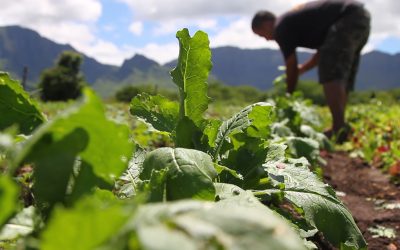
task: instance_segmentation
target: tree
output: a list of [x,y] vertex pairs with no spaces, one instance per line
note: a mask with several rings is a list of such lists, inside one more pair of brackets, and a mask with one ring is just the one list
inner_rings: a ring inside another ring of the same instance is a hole
[[43,71],[39,85],[39,87],[41,90],[41,96],[42,100],[47,101],[64,101],[70,99],[75,99],[79,97],[81,93],[82,89],[84,85],[84,77],[80,73],[80,68],[82,61],[82,56],[75,52],[71,51],[64,51],[60,56],[55,66],[44,71]]

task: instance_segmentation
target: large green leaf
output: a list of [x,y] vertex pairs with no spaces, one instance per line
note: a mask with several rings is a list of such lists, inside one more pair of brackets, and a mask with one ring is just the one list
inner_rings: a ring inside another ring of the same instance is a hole
[[229,174],[224,174],[220,175],[221,182],[226,182],[234,184],[246,189],[258,189],[260,184],[261,180],[268,177],[264,170],[262,165],[267,157],[268,149],[261,146],[256,150],[254,151],[248,148],[247,149],[248,143],[235,150],[230,150],[229,156],[221,161],[222,165],[226,166],[235,171],[242,176],[242,179],[238,179]]
[[[264,205],[255,197],[251,191],[247,191],[240,188],[234,185],[225,183],[215,183],[217,195],[216,199],[220,201],[219,205],[220,204],[239,206],[246,207],[258,208],[265,213],[269,213],[270,217],[274,217],[274,219],[280,219],[286,222],[289,218],[282,216],[273,210],[268,207]],[[314,229],[313,231],[306,232],[301,230],[293,225],[291,225],[303,239],[303,244],[309,249],[317,249],[317,247],[311,242],[305,239],[313,236],[318,230]]]
[[306,159],[303,158],[299,160],[291,160],[287,163],[277,162],[274,166],[271,162],[264,167],[277,187],[278,191],[282,189],[282,184],[284,184],[283,192],[286,199],[304,211],[305,218],[311,225],[315,227],[323,233],[324,237],[336,247],[345,246],[351,249],[357,249],[366,248],[366,243],[361,233],[348,210],[336,196],[334,191],[331,187],[319,180],[317,176],[310,171],[307,167],[308,163]]
[[297,133],[301,132],[300,131],[300,126],[304,124],[310,125],[316,127],[320,126],[321,121],[315,109],[308,100],[303,99],[300,93],[295,93],[289,97],[285,96],[286,97],[281,97],[275,98],[276,101],[277,111],[276,113],[279,119],[277,120],[283,120],[287,118],[289,122],[288,127]]
[[300,130],[305,136],[314,140],[318,142],[319,143],[319,147],[320,149],[333,150],[333,146],[328,138],[322,133],[317,132],[317,131],[310,126],[306,125],[301,125]]
[[267,129],[271,121],[269,116],[273,108],[272,104],[260,102],[252,105],[248,106],[235,115],[231,118],[223,123],[218,130],[218,134],[215,138],[214,147],[211,153],[214,159],[214,160],[218,160],[218,156],[223,145],[229,139],[229,135],[248,129],[249,136],[259,137],[260,136],[266,136],[268,129]]
[[135,195],[137,191],[137,186],[140,182],[139,176],[142,169],[142,166],[146,156],[147,152],[143,149],[137,146],[135,152],[133,156],[130,160],[128,166],[128,168],[123,175],[119,178],[119,182],[116,184],[121,186],[118,189],[118,193],[119,197],[126,198],[127,198],[131,197]]
[[1,203],[0,210],[0,229],[4,224],[15,211],[17,207],[18,193],[18,189],[11,179],[7,176],[3,175],[5,176],[0,176],[0,205]]
[[251,126],[248,127],[246,133],[251,137],[262,138],[266,139],[270,134],[270,124],[271,124],[273,120],[272,115],[273,107],[271,104],[263,103],[258,105],[255,105],[252,109],[252,110],[248,116],[251,121]]
[[214,147],[216,138],[217,138],[218,132],[219,129],[223,122],[220,120],[207,120],[208,124],[205,127],[203,131],[203,135],[205,136],[204,140],[205,139],[209,148],[210,148]]
[[139,117],[143,119],[147,122],[151,124],[156,130],[172,133],[175,129],[178,119],[179,111],[179,107],[177,103],[169,100],[159,95],[155,96],[151,96],[145,93],[143,93],[132,99],[130,106],[130,110],[131,114]]
[[36,128],[45,121],[44,115],[40,112],[36,103],[31,99],[18,82],[13,80],[4,72],[0,72],[0,131],[10,126],[14,125],[18,125],[20,132],[25,134],[29,134]]
[[[167,200],[173,200],[191,198],[205,200],[214,200],[215,194],[215,189],[213,184],[213,180],[217,175],[210,157],[206,154],[200,151],[190,149],[176,148],[160,148],[148,153],[143,164],[143,170],[139,177],[143,180],[150,180],[154,171],[166,170],[166,177],[165,182],[166,196]],[[162,185],[158,181],[158,185]]]
[[279,138],[285,137],[294,136],[294,134],[291,129],[287,126],[286,127],[287,121],[288,120],[283,120],[285,121],[277,122],[276,122],[271,125],[271,132],[274,137],[281,137]]
[[[237,249],[271,250],[280,249],[305,249],[301,240],[284,220],[275,215],[266,207],[261,205],[251,194],[246,193],[235,198],[239,199],[231,201],[230,198],[216,203],[193,201],[184,201],[161,204],[147,205],[140,208],[136,217],[135,226],[137,237],[132,239],[132,246],[136,246],[141,249],[155,249],[159,250],[168,249]],[[153,238],[157,234],[157,241]]]
[[283,144],[280,144],[274,143],[268,146],[268,152],[267,154],[265,163],[263,164],[264,168],[266,166],[271,166],[275,167],[275,164],[281,162],[285,161],[285,152],[287,148],[287,146]]
[[25,159],[25,161],[35,163],[35,169],[33,175],[34,182],[33,185],[33,192],[35,196],[35,199],[41,209],[46,209],[51,208],[53,204],[64,201],[67,193],[67,188],[73,171],[73,167],[75,163],[76,156],[80,153],[87,147],[89,138],[87,132],[81,128],[76,128],[76,129],[65,135],[59,139],[54,137],[56,136],[51,133],[44,134],[43,137],[30,147],[30,153]]
[[164,202],[168,201],[168,199],[172,199],[167,197],[168,193],[167,189],[168,173],[168,169],[155,170],[153,169],[151,173],[150,179],[144,182],[139,185],[141,188],[140,190],[147,194],[147,202],[159,202],[163,201]]
[[300,137],[287,137],[286,140],[287,140],[288,150],[292,156],[292,157],[297,158],[303,157],[307,158],[307,160],[313,163],[319,158],[319,143],[316,141],[310,138]]
[[201,142],[203,134],[201,130],[192,120],[187,117],[182,117],[184,118],[180,119],[177,125],[175,136],[175,146],[177,147],[195,149],[203,151],[203,147]]
[[67,250],[73,249],[80,250],[87,250],[96,249],[107,243],[111,238],[113,238],[126,222],[132,212],[125,207],[122,203],[115,198],[111,192],[101,191],[97,191],[94,195],[88,196],[76,203],[74,207],[69,209],[61,207],[56,208],[49,222],[41,236],[40,249],[47,250],[45,249],[54,250],[52,249]]
[[[74,165],[81,168],[83,178],[78,178],[76,184],[83,193],[93,187],[96,178],[113,185],[116,177],[120,176],[126,168],[134,146],[129,140],[129,130],[127,126],[116,124],[106,119],[101,102],[92,91],[86,89],[84,98],[81,104],[60,115],[38,129],[26,143],[15,159],[14,166],[18,167],[24,162],[34,163],[34,191],[36,199],[46,206],[64,200],[69,182],[71,178]],[[80,161],[75,161],[79,155]],[[75,192],[74,197],[80,197]]]
[[302,100],[299,98],[292,100],[292,104],[293,110],[294,110],[299,114],[302,119],[303,123],[306,124],[314,126],[320,126],[321,122],[317,112],[316,113],[315,107],[311,106],[309,102],[308,104],[307,101]]
[[203,118],[203,113],[207,110],[209,99],[207,95],[207,79],[212,66],[211,59],[211,51],[209,47],[209,42],[207,34],[200,31],[196,32],[194,36],[190,37],[188,29],[184,29],[177,32],[176,38],[178,38],[180,48],[177,66],[171,73],[173,80],[179,89],[180,95],[180,118],[187,116],[197,125],[199,125]]
[[281,144],[273,144],[266,146],[258,146],[258,148],[252,150],[246,147],[249,145],[247,144],[236,150],[232,151],[227,159],[223,160],[223,163],[238,172],[243,177],[241,180],[227,176],[221,177],[222,181],[235,184],[246,189],[261,189],[267,187],[268,183],[266,181],[268,176],[264,169],[264,166],[270,164],[274,164],[278,162],[283,162],[285,159],[285,152],[286,146]]

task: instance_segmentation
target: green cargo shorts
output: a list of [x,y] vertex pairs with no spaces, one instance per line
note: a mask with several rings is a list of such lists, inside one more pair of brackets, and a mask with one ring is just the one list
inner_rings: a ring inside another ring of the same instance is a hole
[[318,49],[320,54],[318,69],[319,79],[320,83],[324,84],[325,83],[335,81],[343,82],[346,86],[347,91],[353,91],[359,63],[361,51],[368,39],[370,31],[370,13],[361,6],[359,6],[345,14],[330,27],[325,40],[321,47]]

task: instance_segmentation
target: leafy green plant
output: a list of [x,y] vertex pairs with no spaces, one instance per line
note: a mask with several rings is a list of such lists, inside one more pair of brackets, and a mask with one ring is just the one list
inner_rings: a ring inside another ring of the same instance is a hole
[[352,130],[350,141],[344,144],[342,148],[345,150],[350,151],[351,155],[360,157],[364,159],[372,165],[376,166],[391,174],[395,180],[400,178],[400,129],[398,125],[400,122],[400,109],[398,105],[386,105],[378,101],[374,101],[368,104],[350,106],[347,113],[348,120]]
[[[192,198],[202,200],[209,200],[213,201],[215,197],[215,189],[213,181],[217,175],[210,156],[200,151],[188,149],[178,148],[174,149],[170,148],[161,148],[153,151],[148,154],[143,162],[142,171],[139,177],[144,180],[150,180],[150,193],[152,201],[163,201],[185,199]],[[151,181],[157,179],[156,186]]]
[[[39,128],[26,142],[14,161],[14,167],[16,168],[24,163],[33,163],[35,167],[33,192],[38,206],[47,211],[59,202],[67,202],[67,199],[76,199],[84,193],[89,191],[98,184],[113,186],[113,180],[123,172],[134,145],[127,140],[129,133],[127,126],[118,125],[106,119],[100,101],[91,91],[86,90],[85,99],[81,105],[73,108]],[[72,177],[75,186],[69,185]],[[79,155],[80,160],[76,161]],[[47,187],[51,185],[51,190]]]
[[13,125],[18,126],[19,131],[24,134],[29,134],[47,119],[44,116],[39,110],[38,106],[35,101],[32,100],[23,89],[21,85],[16,81],[12,80],[7,73],[0,72],[0,114],[1,112],[0,121],[0,130],[3,130]]
[[[220,172],[217,181],[231,183],[247,189],[253,190],[265,200],[273,199],[276,194],[280,194],[286,200],[303,211],[304,217],[308,224],[322,232],[327,239],[334,245],[357,249],[365,247],[365,242],[350,214],[336,196],[332,189],[318,179],[307,167],[309,163],[305,158],[291,159],[286,157],[286,148],[291,149],[290,155],[299,157],[304,156],[312,160],[318,157],[318,150],[324,139],[319,142],[312,139],[289,137],[282,137],[278,140],[278,134],[273,134],[269,126],[273,123],[273,105],[266,103],[256,103],[245,108],[231,118],[225,121],[205,119],[203,115],[208,105],[207,91],[205,83],[210,67],[210,60],[208,56],[208,41],[203,33],[198,32],[190,39],[187,29],[177,33],[181,48],[177,67],[171,73],[180,93],[180,104],[165,101],[160,97],[139,96],[133,99],[131,105],[131,113],[138,116],[152,124],[154,128],[170,133],[176,146],[200,150],[210,155]],[[294,101],[292,103],[286,102],[286,106],[278,110],[277,117],[285,117],[288,121],[288,131],[293,134],[308,134],[318,139],[318,134],[309,127],[300,128],[305,120],[312,125],[315,121],[311,112],[298,103]],[[136,167],[143,168],[144,173],[154,173],[138,176],[155,189],[161,186],[168,190],[169,185],[159,185],[165,182],[165,172],[160,171],[159,167],[144,165]],[[331,220],[336,222],[342,230],[339,234],[329,226]],[[168,110],[163,110],[163,103],[168,103]],[[281,140],[281,144],[272,142],[273,136],[276,141]],[[156,152],[150,152],[151,158],[155,158]],[[306,145],[311,145],[308,150],[304,150]],[[199,57],[195,62],[191,62],[195,57]],[[174,149],[165,149],[173,153]],[[160,166],[169,166],[165,163]],[[144,162],[149,161],[147,157]]]
[[[32,187],[34,212],[27,213],[33,225],[28,231],[14,232],[2,239],[29,249],[276,249],[297,249],[316,248],[309,238],[319,231],[333,245],[342,249],[362,249],[366,247],[366,243],[348,211],[337,198],[332,188],[322,182],[308,168],[315,157],[314,153],[322,144],[317,140],[299,137],[300,133],[318,138],[318,133],[309,128],[302,128],[303,122],[297,122],[286,130],[291,136],[281,136],[272,129],[277,122],[273,104],[262,102],[247,106],[227,120],[209,119],[205,116],[209,101],[206,81],[211,68],[211,55],[207,34],[199,31],[192,38],[186,28],[176,34],[180,44],[179,64],[171,73],[179,92],[179,102],[173,102],[161,96],[139,95],[132,100],[130,112],[148,122],[156,129],[169,135],[174,146],[147,151],[134,144],[128,127],[106,119],[102,104],[92,91],[85,89],[79,103],[40,126],[28,137],[14,148],[14,156],[0,181],[0,201],[11,205],[0,209],[0,227],[6,223],[5,229],[25,212],[16,201],[18,192],[11,178],[25,165],[32,169]],[[298,212],[298,218],[292,215],[282,205],[284,201]],[[307,150],[301,149],[309,144]]]

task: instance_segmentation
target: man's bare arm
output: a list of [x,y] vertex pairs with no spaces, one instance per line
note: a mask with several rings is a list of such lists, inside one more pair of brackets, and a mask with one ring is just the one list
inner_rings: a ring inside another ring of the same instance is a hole
[[292,93],[293,93],[296,87],[298,79],[299,73],[299,69],[298,69],[296,53],[294,53],[288,57],[285,62],[286,64],[287,87],[287,93],[291,94]]
[[318,64],[319,58],[319,52],[316,52],[310,59],[301,65],[299,67],[299,73],[300,75],[308,71],[313,68]]

